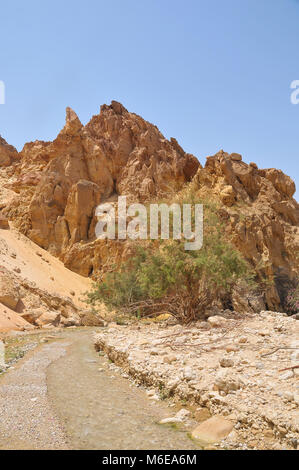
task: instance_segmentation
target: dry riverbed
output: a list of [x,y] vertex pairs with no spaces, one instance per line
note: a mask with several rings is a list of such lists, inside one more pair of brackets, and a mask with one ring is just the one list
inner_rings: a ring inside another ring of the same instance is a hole
[[[138,387],[114,370],[109,360],[96,353],[93,344],[94,328],[41,332],[32,335],[19,333],[12,337],[6,337],[10,367],[0,378],[0,449],[146,449],[198,449],[198,445],[187,435],[196,423],[189,419],[178,424],[160,425],[160,421],[168,417],[174,410],[165,402],[159,402],[150,399],[145,390]],[[24,357],[17,363],[17,358],[25,353]]]
[[299,324],[296,320],[277,313],[266,312],[259,315],[223,318],[218,316],[186,327],[164,323],[139,323],[124,326],[112,324],[105,328],[52,329],[48,331],[18,332],[5,336],[7,372],[0,374],[0,449],[262,449],[295,449],[298,444],[298,400]]
[[[113,363],[111,367],[118,371],[118,367],[136,383],[147,387],[153,400],[167,399],[174,404],[184,403],[191,412],[190,416],[203,423],[193,434],[206,447],[248,449],[296,449],[299,444],[299,417],[298,413],[299,397],[298,371],[299,356],[299,324],[297,320],[275,312],[263,312],[258,315],[225,318],[218,316],[210,318],[208,322],[199,322],[190,327],[184,327],[179,325],[167,326],[160,324],[137,324],[129,326],[112,325],[95,336],[96,350],[104,352]],[[168,417],[176,422],[175,412]],[[212,421],[206,421],[210,414],[213,415]]]

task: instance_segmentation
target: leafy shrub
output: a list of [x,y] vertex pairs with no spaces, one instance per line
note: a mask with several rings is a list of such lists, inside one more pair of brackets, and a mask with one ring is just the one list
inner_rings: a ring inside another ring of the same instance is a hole
[[286,298],[285,304],[286,306],[287,313],[291,314],[295,314],[299,312],[299,282],[297,282],[297,286],[290,289]]
[[[185,251],[183,241],[161,241],[157,243],[151,243],[146,247],[138,245],[134,256],[125,263],[120,266],[119,270],[104,275],[103,282],[94,284],[93,289],[87,295],[87,300],[89,304],[95,305],[99,302],[104,302],[109,309],[132,314],[136,316],[157,315],[164,313],[170,313],[183,323],[187,323],[202,316],[207,309],[217,297],[225,295],[230,292],[234,284],[240,279],[252,282],[252,271],[241,255],[224,237],[224,228],[217,214],[217,207],[210,203],[205,203],[205,214],[204,245],[202,249],[197,251]],[[190,197],[184,199],[183,203],[190,202]]]

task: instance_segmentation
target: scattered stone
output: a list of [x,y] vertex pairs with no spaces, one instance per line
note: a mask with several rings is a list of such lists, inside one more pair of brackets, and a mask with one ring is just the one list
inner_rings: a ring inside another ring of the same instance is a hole
[[45,327],[49,325],[54,326],[58,326],[60,322],[60,313],[56,311],[48,311],[41,314],[36,320],[36,324],[40,327]]
[[168,424],[177,423],[181,423],[187,419],[190,415],[190,411],[189,411],[185,409],[181,409],[175,416],[163,419],[160,422],[160,424]]
[[240,344],[244,344],[248,342],[248,341],[247,337],[243,336],[241,337],[240,337],[238,341]]
[[279,376],[281,380],[286,380],[290,379],[294,377],[294,373],[291,369],[290,371],[287,371],[283,373]]
[[219,327],[223,326],[226,322],[227,321],[224,317],[220,316],[211,316],[213,317],[209,317],[207,321],[211,326],[216,328]]
[[192,437],[197,440],[204,444],[213,444],[218,442],[226,437],[230,434],[234,427],[234,423],[220,416],[213,416],[213,417],[202,423],[192,432]]
[[237,153],[232,153],[230,156],[231,160],[236,161],[242,161],[242,155],[241,155]]
[[150,395],[149,399],[155,401],[159,401],[160,399],[160,397],[156,394],[151,396]]
[[228,367],[232,367],[234,366],[234,362],[232,358],[225,356],[222,358],[221,358],[219,362],[220,362],[221,367],[228,368]]
[[177,357],[174,355],[168,355],[164,357],[163,362],[167,364],[172,364],[172,363],[177,361]]
[[218,372],[216,376],[215,385],[219,391],[223,391],[227,393],[238,390],[244,385],[242,380],[232,372],[224,370],[222,372],[222,370]]
[[[267,355],[282,346],[296,347],[295,340],[298,336],[297,324],[292,318],[276,313],[265,312],[261,315],[245,315],[241,318],[226,320],[232,328],[225,329],[224,333],[208,326],[208,322],[200,322],[193,327],[150,325],[127,326],[125,336],[122,328],[115,328],[104,331],[97,337],[96,342],[102,350],[133,377],[136,382],[142,384],[147,382],[157,389],[161,387],[165,396],[173,396],[175,401],[184,399],[201,405],[200,411],[196,410],[193,417],[200,422],[212,415],[221,416],[229,421],[237,422],[236,427],[219,447],[226,448],[273,448],[274,443],[280,442],[286,448],[293,448],[291,439],[297,439],[298,429],[296,422],[298,403],[298,393],[294,379],[297,369],[294,369],[294,377],[288,380],[282,380],[278,371],[292,365],[294,351],[281,349],[274,354]],[[171,352],[169,346],[163,343],[162,337],[171,337]],[[160,399],[154,389],[148,393],[156,400]],[[257,332],[271,331],[270,335],[262,338]],[[167,417],[168,422],[177,422],[179,416]],[[274,430],[271,435],[264,434],[270,425]],[[150,354],[152,349],[159,351],[158,356]],[[167,359],[175,355],[176,361],[172,362]],[[220,318],[214,313],[213,317]],[[278,327],[283,326],[278,332]],[[287,430],[286,434],[281,430]]]
[[189,410],[182,408],[184,409],[182,409],[176,414],[176,418],[180,419],[182,421],[186,420],[190,415],[191,414]]
[[294,400],[294,394],[288,391],[286,391],[285,393],[284,391],[283,397],[289,402],[295,401]]
[[5,273],[1,273],[0,280],[0,303],[13,310],[15,310],[20,299],[20,289],[18,285],[14,280],[9,274],[8,272],[3,272]]
[[239,351],[239,347],[238,346],[230,345],[226,347],[226,352],[228,353],[232,352],[236,352]]
[[159,424],[163,425],[168,424],[173,424],[180,423],[183,421],[181,420],[175,416],[173,417],[165,418],[160,421]]

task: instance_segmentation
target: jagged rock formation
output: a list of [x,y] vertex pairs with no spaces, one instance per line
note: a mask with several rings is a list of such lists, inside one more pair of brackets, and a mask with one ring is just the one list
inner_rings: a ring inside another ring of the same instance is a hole
[[95,208],[101,202],[112,200],[119,194],[130,196],[130,200],[149,201],[172,196],[190,182],[202,196],[211,195],[219,200],[228,235],[236,246],[268,283],[263,301],[244,296],[242,285],[234,293],[234,305],[245,311],[258,310],[265,308],[279,310],[287,286],[298,275],[299,221],[298,203],[293,198],[295,187],[293,181],[279,170],[271,169],[261,170],[253,163],[246,165],[239,154],[228,154],[222,151],[212,157],[208,157],[204,169],[194,156],[185,153],[175,139],[166,140],[156,127],[135,114],[128,112],[120,103],[112,102],[111,106],[103,105],[100,114],[93,117],[87,125],[83,126],[74,111],[67,107],[65,126],[53,142],[36,141],[25,145],[20,154],[1,140],[0,153],[0,176],[5,183],[1,189],[7,191],[7,203],[3,203],[0,190],[0,208],[19,230],[40,246],[61,259],[68,268],[84,276],[90,276],[110,265],[112,260],[118,260],[127,256],[130,249],[129,243],[119,241],[100,241],[95,239]]
[[[100,115],[94,116],[84,128],[73,110],[67,108],[65,126],[53,143],[36,142],[25,145],[20,155],[20,163],[14,170],[15,181],[10,185],[19,195],[5,210],[21,231],[37,244],[67,261],[69,251],[76,244],[94,240],[95,219],[94,212],[96,206],[114,194],[125,194],[142,201],[170,193],[180,188],[193,177],[199,166],[198,160],[193,156],[185,153],[174,139],[166,140],[156,127],[134,114],[130,113],[119,103],[113,101],[111,106],[102,105]],[[70,265],[71,268],[85,275],[90,273],[91,267],[83,268]]]
[[[211,194],[220,200],[222,206],[221,215],[224,220],[227,232],[233,243],[250,263],[254,266],[261,279],[274,282],[265,286],[265,300],[268,308],[278,310],[285,293],[291,281],[298,277],[299,267],[299,205],[293,197],[296,189],[293,181],[280,170],[272,169],[259,169],[255,163],[245,164],[240,154],[230,154],[221,151],[214,156],[207,158],[205,168],[199,169],[194,179],[193,183],[202,195]],[[235,300],[237,305],[245,301],[245,305],[238,309],[247,311],[256,310],[255,306],[247,303],[241,285],[240,292],[235,292]]]
[[18,153],[16,149],[12,146],[10,145],[0,136],[0,166],[7,167],[11,165],[14,162],[18,160]]

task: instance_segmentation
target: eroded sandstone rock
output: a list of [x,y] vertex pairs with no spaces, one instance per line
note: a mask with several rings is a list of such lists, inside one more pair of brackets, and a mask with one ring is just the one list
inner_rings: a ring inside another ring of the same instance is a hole
[[0,229],[4,229],[5,230],[9,229],[9,223],[7,218],[0,214]]
[[291,282],[295,280],[299,271],[299,259],[293,254],[299,252],[299,205],[293,197],[296,188],[294,182],[280,170],[272,169],[259,170],[256,164],[247,165],[239,156],[221,151],[215,155],[208,157],[204,168],[200,168],[193,180],[193,188],[203,197],[209,196],[219,200],[223,206],[221,212],[227,235],[232,242],[256,270],[261,280],[266,280],[264,292],[256,293],[245,291],[243,286],[237,286],[232,295],[233,309],[240,312],[258,312],[264,309],[265,304],[270,310],[279,310]]
[[65,126],[54,141],[49,143],[37,141],[26,145],[20,154],[20,164],[15,172],[17,179],[12,186],[20,196],[13,201],[6,210],[19,228],[37,244],[63,259],[67,266],[79,273],[88,276],[93,269],[94,247],[87,248],[83,254],[83,266],[77,262],[81,255],[80,241],[91,243],[95,242],[95,209],[100,202],[104,202],[111,196],[119,194],[127,195],[134,200],[145,201],[177,191],[194,176],[200,164],[195,157],[184,152],[175,139],[166,140],[156,127],[135,114],[129,112],[119,103],[112,101],[111,106],[103,105],[100,114],[96,116],[84,127],[73,110],[67,108]]
[[112,102],[110,106],[102,105],[100,114],[93,117],[87,125],[83,126],[75,112],[67,107],[65,126],[53,142],[36,141],[25,145],[20,155],[1,140],[2,155],[14,154],[13,176],[9,190],[15,194],[4,207],[4,212],[24,234],[62,260],[68,268],[84,276],[96,276],[113,264],[126,260],[130,255],[130,244],[117,241],[103,241],[95,239],[95,209],[98,204],[117,199],[117,195],[127,195],[130,201],[146,202],[164,198],[170,198],[190,182],[193,190],[199,197],[217,199],[227,237],[255,269],[264,286],[262,292],[256,294],[237,286],[232,293],[232,308],[239,312],[257,312],[263,309],[282,310],[287,291],[298,275],[299,267],[298,257],[293,255],[299,252],[299,205],[293,197],[295,190],[295,183],[279,169],[259,169],[255,163],[246,164],[240,154],[221,151],[207,159],[204,169],[195,157],[184,152],[175,139],[166,140],[156,127],[135,114],[128,112],[120,103]]
[[12,146],[10,145],[0,136],[0,166],[7,167],[11,165],[14,162],[18,160],[18,153],[16,149]]
[[4,305],[13,310],[15,310],[17,306],[20,299],[20,288],[18,284],[14,279],[7,271],[0,267],[0,302]]

